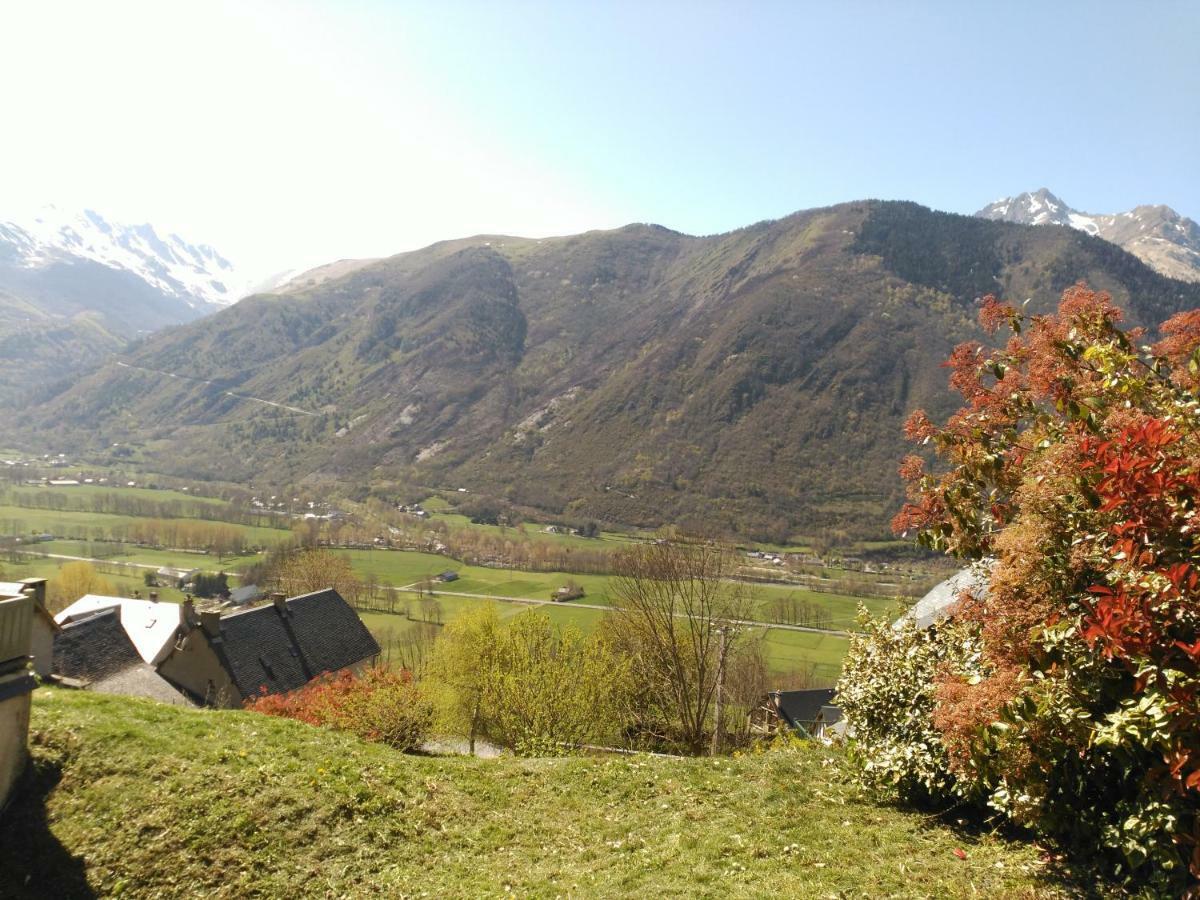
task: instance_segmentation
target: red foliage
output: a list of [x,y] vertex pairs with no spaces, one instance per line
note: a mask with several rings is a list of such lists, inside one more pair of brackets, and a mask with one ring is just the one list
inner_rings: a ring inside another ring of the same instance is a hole
[[[908,501],[892,523],[897,532],[917,531],[926,546],[962,557],[995,559],[989,590],[978,602],[961,604],[955,616],[978,627],[983,672],[968,679],[952,671],[939,678],[935,723],[960,777],[1007,783],[1026,798],[1024,815],[1041,816],[1052,831],[1074,828],[1073,802],[1111,803],[1112,829],[1140,853],[1169,861],[1173,850],[1136,831],[1141,826],[1168,829],[1169,815],[1142,805],[1150,798],[1167,801],[1180,828],[1162,832],[1191,859],[1193,876],[1200,878],[1200,413],[1200,310],[1177,314],[1162,326],[1163,339],[1147,354],[1137,346],[1141,331],[1120,329],[1122,315],[1109,296],[1078,284],[1064,292],[1057,314],[1027,316],[989,296],[981,304],[980,321],[989,332],[1007,324],[1014,333],[1001,350],[963,343],[950,357],[951,385],[964,397],[965,405],[940,428],[918,411],[905,428],[909,437],[934,448],[945,469],[931,473],[918,459],[905,459],[900,472],[908,483]],[[1059,770],[1112,753],[1137,769],[1126,795],[1101,796],[1108,785],[1071,800],[1072,785],[1056,782]]]
[[1192,365],[1200,348],[1200,310],[1191,310],[1179,313],[1167,320],[1162,326],[1163,339],[1153,346],[1152,351],[1155,355],[1165,358],[1172,367],[1174,380],[1182,386],[1193,390],[1200,387],[1200,365]]
[[397,672],[382,668],[371,668],[360,676],[348,671],[323,674],[303,687],[285,694],[267,694],[264,686],[262,695],[245,702],[246,709],[263,714],[294,719],[312,725],[322,725],[353,732],[364,739],[404,746],[411,741],[418,741],[428,723],[431,713],[408,671]]

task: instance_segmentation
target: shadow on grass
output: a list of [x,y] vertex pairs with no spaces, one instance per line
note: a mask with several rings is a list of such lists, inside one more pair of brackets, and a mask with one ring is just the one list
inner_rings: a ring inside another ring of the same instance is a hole
[[52,832],[47,813],[46,800],[62,776],[60,764],[36,759],[31,761],[16,788],[10,805],[0,817],[0,898],[61,898],[71,900],[96,897],[86,879],[84,862],[61,844]]
[[1104,873],[1109,862],[1099,857],[1085,859],[1071,853],[1056,844],[1012,823],[996,823],[987,819],[984,811],[966,806],[937,811],[910,805],[896,804],[895,808],[923,817],[927,828],[948,829],[960,837],[965,852],[969,855],[971,846],[988,837],[995,837],[1013,843],[1032,844],[1041,851],[1041,864],[1035,873],[1037,878],[1048,886],[1080,900],[1109,900],[1113,898],[1130,896]]

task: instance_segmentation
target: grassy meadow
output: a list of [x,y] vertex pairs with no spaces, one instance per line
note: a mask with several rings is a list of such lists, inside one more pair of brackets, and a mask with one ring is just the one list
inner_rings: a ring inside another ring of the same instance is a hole
[[1036,845],[991,833],[964,831],[939,818],[875,804],[848,781],[839,752],[811,745],[736,758],[587,757],[530,759],[413,756],[298,722],[246,712],[182,709],[135,699],[43,688],[35,692],[32,725],[33,766],[5,820],[5,839],[0,842],[0,895],[13,898],[97,896],[154,897],[547,897],[932,897],[1047,898],[1080,896],[1085,892]]

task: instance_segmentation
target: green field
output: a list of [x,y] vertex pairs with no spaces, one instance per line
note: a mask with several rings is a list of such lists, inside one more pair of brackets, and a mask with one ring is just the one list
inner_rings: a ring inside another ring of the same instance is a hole
[[[849,642],[839,636],[763,626],[746,629],[743,640],[763,640],[763,651],[770,674],[781,676],[811,668],[817,684],[831,685],[837,679]],[[494,606],[503,621],[532,609],[545,614],[557,625],[573,625],[586,632],[596,627],[605,614],[600,610],[573,607],[569,604],[531,606],[527,604],[494,600],[437,595],[443,623],[448,622],[465,611],[484,605]],[[390,639],[398,639],[408,630],[415,627],[421,612],[415,594],[397,601],[397,613],[361,611],[361,617],[383,646]],[[407,618],[402,611],[410,604],[412,619]]]
[[[382,583],[397,587],[410,585],[447,570],[456,571],[460,577],[452,583],[435,585],[435,591],[440,591],[545,600],[550,598],[554,590],[571,580],[584,587],[585,595],[578,604],[612,605],[608,576],[537,572],[465,565],[441,555],[409,551],[365,550],[335,550],[351,560],[353,568],[360,576],[373,575]],[[895,613],[896,601],[889,598],[864,598],[775,584],[750,584],[746,586],[752,601],[752,618],[762,618],[774,598],[788,595],[820,607],[830,615],[829,628],[850,629],[854,627],[858,604],[864,604],[873,616],[889,616]]]
[[205,571],[222,571],[233,573],[252,565],[262,559],[262,553],[252,553],[218,558],[215,554],[177,550],[160,550],[119,543],[57,540],[35,544],[29,548],[30,552],[87,557],[119,563],[201,569]]
[[[447,584],[435,583],[433,592],[446,622],[465,610],[484,604],[495,606],[504,620],[532,608],[548,613],[554,623],[575,625],[588,632],[595,627],[605,612],[568,603],[537,605],[478,597],[463,597],[456,594],[475,594],[549,601],[552,591],[570,579],[582,585],[587,593],[577,604],[611,606],[607,576],[536,573],[462,565],[441,555],[416,552],[376,550],[340,550],[335,552],[348,558],[359,577],[373,575],[382,583],[397,587],[409,585],[448,569],[461,573],[458,580]],[[73,541],[54,541],[37,544],[35,550],[73,556],[96,556],[98,550],[105,552],[96,566],[119,594],[146,593],[142,571],[131,564],[222,570],[233,575],[260,558],[255,554],[219,561],[212,555]],[[781,675],[813,665],[818,679],[825,684],[835,680],[848,643],[843,637],[765,627],[752,629],[754,637],[765,636],[764,651],[771,671]],[[870,600],[768,585],[750,585],[759,615],[774,592],[789,592],[830,611],[830,627],[845,628],[852,625],[857,604],[863,601],[874,614],[882,614],[891,609],[892,601]],[[411,606],[415,620],[420,617],[416,594],[399,592],[394,600],[397,613],[366,611],[361,614],[372,630],[382,639],[386,630],[395,638],[415,624],[402,613]],[[4,565],[5,578],[53,577],[65,560],[43,559]],[[172,588],[156,588],[162,600],[182,601],[183,593]]]
[[205,497],[182,491],[137,487],[131,488],[121,484],[81,484],[76,486],[58,487],[27,485],[6,485],[0,491],[15,496],[43,496],[48,494],[63,497],[65,503],[72,504],[87,502],[90,498],[114,494],[159,503],[178,502],[208,506],[217,509],[228,507],[228,502],[217,498]]
[[[69,561],[64,560],[42,559],[35,559],[12,563],[4,563],[2,567],[3,580],[15,580],[32,577],[54,578],[58,573],[59,568]],[[114,592],[121,596],[132,596],[136,590],[144,598],[151,589],[146,587],[142,573],[138,571],[124,573],[110,570],[106,564],[98,563],[96,567],[101,577],[110,583]],[[153,588],[163,601],[182,602],[184,598],[183,592],[169,587]]]
[[[114,527],[137,521],[136,517],[86,511],[34,509],[0,504],[0,535],[26,537],[31,534],[46,533],[78,539],[98,539],[108,536]],[[230,525],[243,533],[250,546],[270,546],[291,539],[290,530],[246,525]]]

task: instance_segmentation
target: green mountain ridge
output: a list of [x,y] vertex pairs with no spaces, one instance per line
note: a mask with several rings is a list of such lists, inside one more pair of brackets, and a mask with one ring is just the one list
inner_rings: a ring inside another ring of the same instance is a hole
[[865,201],[803,212],[722,235],[695,238],[649,224],[546,240],[485,236],[445,242],[385,259],[305,289],[251,297],[210,317],[151,336],[119,364],[109,363],[32,412],[26,436],[99,454],[115,442],[134,445],[144,463],[159,471],[196,478],[400,490],[416,485],[457,488],[553,514],[650,526],[672,521],[699,530],[775,539],[832,527],[855,537],[882,536],[902,493],[894,468],[905,449],[899,425],[914,406],[942,416],[955,407],[940,365],[956,342],[978,335],[974,300],[988,291],[1049,310],[1065,287],[1081,278],[1112,293],[1134,321],[1153,325],[1179,309],[1200,307],[1200,286],[1166,279],[1114,245],[1074,230],[1037,228],[935,212],[911,203]]

